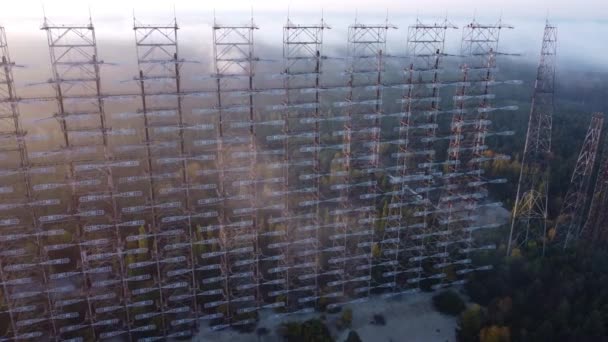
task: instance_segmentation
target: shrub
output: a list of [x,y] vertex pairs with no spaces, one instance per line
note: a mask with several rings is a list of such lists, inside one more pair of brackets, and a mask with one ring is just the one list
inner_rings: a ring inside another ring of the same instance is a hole
[[344,341],[347,342],[362,342],[362,341],[357,333],[353,330],[351,330],[348,335],[346,340]]
[[455,316],[461,313],[465,308],[465,304],[458,294],[453,291],[449,290],[438,294],[433,297],[433,304],[436,309],[441,313]]
[[479,341],[479,332],[482,326],[483,320],[483,314],[482,310],[480,306],[476,304],[472,304],[468,309],[461,314],[456,331],[458,341],[465,342],[475,342]]
[[373,319],[371,323],[375,325],[379,325],[383,326],[386,324],[385,317],[381,314],[374,314],[373,317]]
[[261,327],[256,330],[256,333],[258,337],[258,342],[261,338],[261,337],[266,335],[270,332],[269,331],[268,329],[264,327]]
[[511,340],[509,327],[505,327],[492,325],[493,326],[488,326],[481,329],[479,336],[479,342],[510,342]]
[[334,342],[326,325],[318,319],[312,319],[302,323],[292,322],[285,323],[280,326],[278,330],[279,334],[282,336],[284,341],[293,342]]
[[341,319],[341,325],[343,328],[350,327],[352,323],[353,315],[352,309],[348,308],[347,308],[342,312]]

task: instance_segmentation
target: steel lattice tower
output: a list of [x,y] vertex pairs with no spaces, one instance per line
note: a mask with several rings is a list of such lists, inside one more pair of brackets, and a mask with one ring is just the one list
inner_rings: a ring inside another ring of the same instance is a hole
[[[378,220],[377,200],[380,195],[377,180],[378,174],[382,172],[379,159],[380,137],[380,120],[382,116],[384,63],[384,55],[386,51],[386,38],[388,30],[397,28],[387,22],[379,25],[368,25],[356,23],[348,28],[348,66],[343,75],[347,78],[346,87],[334,87],[333,91],[346,91],[346,100],[333,103],[333,107],[338,108],[341,113],[333,119],[344,124],[343,129],[333,131],[333,136],[342,138],[342,144],[328,144],[324,148],[342,151],[338,158],[334,158],[330,177],[336,180],[330,188],[332,191],[324,201],[338,204],[338,208],[328,213],[335,218],[336,230],[328,237],[332,244],[327,261],[327,272],[336,278],[326,283],[330,289],[329,309],[349,303],[355,303],[364,299],[368,296],[374,285],[372,281],[375,226]],[[368,192],[357,195],[357,189],[367,189]]]
[[608,238],[608,155],[608,151],[604,150],[604,156],[603,161],[599,169],[593,192],[589,213],[580,235],[586,239],[589,244],[604,244]]
[[[217,90],[218,133],[218,166],[219,172],[218,187],[221,204],[219,237],[222,253],[220,257],[222,276],[223,298],[213,303],[216,307],[221,306],[225,312],[224,323],[215,327],[219,328],[230,325],[241,325],[253,323],[250,313],[256,311],[261,301],[259,283],[261,279],[259,271],[259,233],[257,199],[259,181],[256,166],[259,156],[257,146],[256,127],[257,119],[254,106],[254,68],[256,60],[253,48],[253,33],[257,28],[252,19],[248,24],[232,26],[213,23],[214,53]],[[283,154],[283,149],[266,151],[260,154]],[[206,307],[212,307],[211,303],[207,303]],[[232,92],[238,96],[229,96]]]
[[603,127],[604,117],[602,113],[594,113],[574,169],[569,188],[566,194],[554,229],[553,240],[564,248],[570,247],[580,236],[583,226],[589,198],[589,189]]
[[[4,231],[0,243],[1,250],[0,277],[3,295],[1,310],[2,314],[8,316],[8,332],[3,337],[7,339],[35,339],[47,335],[52,339],[56,339],[57,332],[52,301],[52,292],[49,288],[48,267],[49,261],[42,242],[44,236],[62,234],[60,230],[43,231],[39,222],[40,211],[45,207],[58,205],[57,200],[38,200],[33,193],[33,178],[40,174],[47,174],[54,171],[52,167],[36,167],[31,165],[26,144],[27,132],[22,128],[12,70],[16,66],[10,57],[4,28],[0,26],[0,146],[0,154],[4,157],[13,157],[14,162],[3,164],[0,170],[0,192],[3,198],[0,208],[0,225]],[[17,210],[18,217],[14,217],[14,210]]]
[[[125,305],[116,306],[116,302],[124,304],[122,298],[125,292],[123,257],[117,251],[119,214],[117,210],[113,172],[114,167],[132,167],[131,163],[114,165],[108,142],[109,129],[101,95],[100,66],[104,63],[98,59],[95,31],[91,21],[86,25],[53,25],[45,18],[42,29],[47,31],[53,74],[52,84],[56,92],[58,111],[55,115],[60,124],[63,136],[63,148],[57,152],[58,164],[67,161],[66,184],[52,185],[44,190],[51,190],[58,186],[68,189],[67,215],[50,215],[39,218],[40,222],[56,224],[67,230],[68,239],[61,244],[46,247],[49,254],[60,254],[73,250],[78,252],[79,260],[65,259],[68,264],[73,265],[69,271],[50,274],[50,279],[80,284],[81,291],[73,291],[66,288],[64,293],[54,300],[55,309],[68,320],[59,331],[59,338],[103,338],[128,333],[128,314]],[[115,235],[110,240],[107,234]]]
[[447,173],[442,177],[445,181],[444,192],[439,200],[439,212],[438,223],[441,231],[446,231],[438,245],[444,249],[441,259],[433,266],[444,274],[441,286],[462,282],[462,275],[475,270],[486,270],[489,266],[473,266],[469,254],[475,250],[494,249],[495,245],[473,246],[473,233],[479,229],[496,228],[495,224],[481,226],[477,224],[479,210],[484,206],[502,205],[486,201],[487,193],[485,185],[489,183],[502,183],[505,179],[487,179],[483,177],[485,165],[488,161],[510,159],[507,155],[487,154],[486,138],[490,136],[505,135],[512,135],[513,131],[497,132],[490,132],[488,128],[491,123],[489,113],[500,110],[515,110],[515,106],[494,107],[490,101],[495,98],[492,88],[499,84],[520,84],[516,81],[496,81],[496,57],[503,54],[497,50],[501,30],[512,27],[501,23],[486,25],[474,21],[463,28],[461,52],[466,61],[461,67],[462,77],[453,98],[454,107],[450,129],[450,143],[448,149]]
[[[135,294],[143,296],[154,296],[160,309],[135,316],[136,321],[144,323],[150,317],[159,317],[162,326],[151,330],[147,339],[190,336],[199,316],[196,275],[199,265],[196,251],[203,242],[198,239],[195,229],[200,220],[218,215],[213,211],[198,212],[194,210],[192,199],[197,197],[198,190],[207,190],[209,186],[192,183],[188,169],[192,163],[204,162],[215,157],[207,153],[199,154],[188,150],[186,143],[201,134],[213,131],[213,125],[189,123],[185,120],[180,70],[185,60],[179,58],[177,32],[179,28],[175,19],[168,25],[145,25],[134,19],[134,27],[139,76],[135,78],[140,87],[142,106],[134,115],[143,118],[143,130],[144,140],[140,146],[145,150],[146,164],[148,202],[141,206],[126,208],[127,213],[144,212],[149,221],[133,235],[126,237],[127,241],[147,246],[150,251],[149,261],[129,263],[129,269],[136,274],[153,274],[153,283],[141,283]],[[155,330],[160,334],[154,335]]]
[[390,213],[395,214],[399,219],[387,222],[382,241],[382,255],[388,259],[382,264],[392,267],[381,275],[387,277],[394,293],[400,293],[419,290],[420,282],[434,276],[424,271],[424,263],[434,257],[430,241],[441,232],[434,233],[429,230],[431,223],[433,191],[438,189],[435,179],[437,168],[442,164],[435,161],[435,143],[444,138],[437,136],[437,115],[449,112],[440,108],[440,89],[450,84],[442,82],[440,76],[443,66],[445,34],[447,30],[457,28],[445,20],[441,23],[425,24],[419,21],[408,29],[407,50],[411,63],[404,69],[405,81],[403,93],[401,100],[403,115],[397,128],[399,138],[397,142],[398,151],[393,155],[397,161],[396,175],[391,181],[395,187],[393,197],[388,207]]
[[557,28],[547,22],[545,27],[539,63],[532,100],[530,115],[516,198],[514,203],[507,254],[510,255],[513,248],[523,246],[530,240],[541,240],[544,252],[546,241],[548,208],[549,164],[551,145],[552,119],[554,108],[555,74],[556,62]]
[[279,270],[283,270],[284,285],[275,280],[278,290],[269,293],[284,299],[287,312],[300,313],[313,311],[319,297],[318,290],[320,241],[319,230],[323,228],[320,223],[320,178],[306,176],[320,173],[319,156],[320,152],[321,94],[321,72],[323,31],[330,28],[321,20],[321,24],[305,25],[294,24],[289,18],[283,30],[283,57],[284,69],[277,76],[283,80],[284,103],[273,108],[282,109],[283,129],[281,134],[267,137],[268,141],[281,142],[284,149],[284,159],[282,165],[283,188],[274,194],[285,204],[281,218],[272,218],[270,222],[278,223],[284,233],[282,248]]

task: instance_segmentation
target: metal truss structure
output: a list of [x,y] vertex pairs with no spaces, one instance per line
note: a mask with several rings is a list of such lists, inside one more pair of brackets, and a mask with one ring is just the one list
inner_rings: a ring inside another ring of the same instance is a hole
[[10,57],[4,28],[0,28],[0,53],[1,61],[0,78],[0,96],[2,100],[0,107],[0,137],[1,145],[0,152],[3,157],[0,173],[0,190],[3,200],[0,206],[0,225],[4,231],[0,241],[1,251],[0,272],[0,280],[2,284],[2,293],[1,314],[8,327],[1,337],[5,339],[39,339],[47,332],[56,336],[58,328],[53,317],[54,313],[52,299],[53,293],[50,289],[48,267],[53,262],[48,259],[43,240],[48,236],[63,234],[60,230],[43,230],[38,217],[46,204],[53,205],[58,201],[37,200],[32,183],[40,175],[52,172],[52,167],[32,168],[25,140],[27,132],[22,128],[19,114],[18,101],[12,71],[16,66]]
[[403,71],[405,80],[400,101],[403,111],[399,114],[398,138],[395,142],[397,149],[393,156],[396,161],[395,175],[390,182],[395,188],[390,194],[392,198],[388,206],[388,212],[397,219],[387,221],[380,240],[382,251],[380,266],[384,268],[381,275],[390,291],[387,295],[391,295],[419,290],[421,282],[431,281],[437,277],[437,272],[429,272],[430,264],[437,255],[437,238],[442,233],[432,229],[431,219],[435,207],[436,193],[440,188],[437,176],[443,163],[437,162],[435,153],[437,142],[447,139],[438,135],[438,116],[449,112],[440,108],[440,90],[452,83],[442,81],[443,59],[447,56],[444,49],[446,32],[457,27],[446,21],[440,23],[426,24],[418,21],[408,29],[407,51],[411,62]]
[[[114,171],[121,168],[130,168],[134,165],[129,161],[115,163],[110,150],[108,136],[110,131],[101,94],[100,66],[104,63],[98,57],[94,26],[90,21],[85,25],[54,25],[46,17],[42,28],[47,34],[53,77],[50,81],[56,93],[57,111],[54,115],[61,129],[61,147],[54,151],[36,154],[44,164],[50,163],[58,166],[57,173],[63,173],[63,179],[56,183],[36,184],[34,188],[50,198],[42,201],[55,201],[54,195],[59,195],[67,211],[42,216],[38,218],[43,230],[59,229],[63,232],[55,238],[48,237],[44,248],[48,259],[56,261],[48,269],[51,288],[63,290],[53,295],[51,312],[53,317],[61,317],[60,324],[56,337],[60,339],[95,338],[105,338],[130,333],[126,328],[128,319],[125,303],[116,301],[124,295],[124,258],[119,253],[119,217]],[[59,319],[51,317],[57,324]]]
[[562,204],[552,236],[553,242],[561,246],[565,249],[573,245],[580,237],[584,222],[589,200],[589,193],[591,178],[594,168],[604,123],[604,115],[600,113],[595,113],[592,117],[590,125],[586,135],[572,175],[571,182]]
[[[179,55],[176,19],[167,25],[147,25],[133,19],[138,72],[130,81],[138,90],[132,93],[109,93],[101,90],[101,67],[93,25],[56,25],[44,18],[51,59],[53,97],[19,98],[16,93],[4,30],[0,29],[0,194],[0,226],[4,232],[0,239],[0,313],[9,327],[1,333],[7,339],[93,340],[114,339],[151,341],[193,337],[203,325],[214,329],[252,327],[263,311],[289,316],[364,302],[372,294],[394,295],[461,283],[468,271],[488,269],[471,264],[471,252],[493,248],[474,244],[473,231],[497,226],[476,224],[474,211],[489,205],[484,185],[503,181],[483,177],[484,163],[506,157],[489,154],[486,137],[512,133],[488,131],[490,112],[516,108],[491,106],[494,85],[519,83],[496,80],[498,32],[508,26],[471,24],[464,28],[462,80],[444,80],[446,31],[457,28],[447,21],[428,25],[418,21],[408,29],[406,57],[387,53],[387,32],[397,28],[387,22],[376,25],[356,23],[348,28],[347,57],[327,56],[323,54],[323,35],[330,27],[324,22],[301,26],[288,19],[283,31],[283,54],[279,73],[260,64],[267,61],[255,56],[254,32],[258,29],[253,20],[243,25],[213,24],[213,72],[205,77],[207,88],[187,90],[183,85],[189,61]],[[58,106],[50,118],[57,120],[59,134],[49,133],[41,145],[23,128],[18,109],[29,101],[40,101]],[[456,87],[453,110],[440,106],[450,87]],[[436,153],[449,141],[448,159],[440,160]]]
[[503,204],[489,201],[486,185],[493,183],[504,183],[506,179],[490,179],[484,176],[485,165],[495,160],[510,159],[507,156],[491,152],[486,142],[487,137],[512,135],[513,131],[495,132],[490,131],[490,112],[516,110],[515,106],[496,107],[491,103],[495,96],[493,88],[502,84],[518,84],[522,82],[510,80],[501,81],[496,79],[497,69],[497,56],[506,54],[498,51],[498,44],[501,30],[513,28],[501,22],[494,24],[480,24],[474,21],[463,28],[461,54],[466,61],[460,67],[462,76],[453,98],[453,106],[446,166],[449,172],[442,176],[445,183],[438,203],[439,211],[437,222],[442,238],[438,244],[443,248],[443,252],[438,255],[442,260],[434,264],[434,268],[441,271],[441,282],[433,286],[442,286],[461,283],[467,273],[477,270],[483,270],[491,267],[484,265],[473,265],[470,253],[496,248],[494,244],[478,245],[474,243],[473,233],[480,230],[498,228],[498,224],[479,224],[479,213],[486,207],[499,206]]
[[604,150],[604,157],[598,173],[593,191],[589,213],[580,235],[589,243],[593,245],[606,242],[608,238],[608,154],[607,156],[608,151]]
[[278,268],[283,270],[281,283],[276,282],[275,289],[269,293],[280,298],[285,298],[285,311],[291,313],[311,312],[316,308],[319,297],[320,258],[321,248],[320,233],[325,227],[320,224],[321,186],[320,154],[322,149],[320,140],[321,110],[321,78],[322,62],[326,57],[322,55],[323,32],[331,28],[322,20],[319,24],[305,25],[294,24],[289,18],[283,30],[283,71],[275,76],[283,81],[284,99],[281,104],[273,107],[282,111],[283,131],[279,135],[267,137],[271,150],[273,145],[280,144],[284,151],[283,160],[281,165],[283,185],[282,189],[273,195],[284,205],[282,217],[271,219],[283,229],[272,229],[284,233],[276,243],[282,245]]
[[535,84],[528,127],[516,197],[512,215],[511,227],[507,252],[509,256],[514,248],[518,248],[524,245],[529,241],[542,241],[543,253],[546,246],[548,207],[549,165],[551,149],[552,120],[554,107],[555,73],[556,62],[557,28],[547,22],[544,32],[539,64]]
[[[133,149],[120,151],[127,155],[145,156],[142,161],[144,177],[126,175],[120,180],[136,191],[145,194],[142,201],[121,210],[129,219],[145,218],[145,224],[122,230],[127,255],[139,248],[147,249],[143,255],[128,261],[129,278],[142,279],[130,285],[131,303],[140,303],[146,299],[153,305],[140,307],[133,316],[134,328],[146,341],[171,337],[189,336],[199,316],[197,285],[195,275],[198,270],[198,258],[194,253],[201,242],[194,231],[202,218],[216,215],[213,211],[196,212],[192,203],[198,196],[197,190],[202,186],[191,181],[188,169],[192,162],[211,159],[209,154],[198,154],[188,149],[187,142],[213,129],[207,125],[197,125],[185,121],[180,69],[185,60],[179,58],[177,39],[178,24],[175,20],[168,25],[145,25],[134,19],[134,29],[139,75],[133,79],[139,84],[141,105],[136,111],[119,115],[121,120],[141,120],[142,131],[138,136],[143,138],[133,144]],[[153,326],[149,324],[151,320],[158,323]]]
[[378,183],[383,170],[380,164],[380,122],[383,115],[383,91],[386,84],[384,80],[385,67],[386,39],[389,30],[397,28],[387,22],[379,25],[368,25],[356,23],[348,28],[348,53],[346,61],[346,69],[342,74],[346,79],[346,86],[334,87],[335,91],[345,93],[345,100],[333,102],[332,107],[336,109],[336,115],[332,118],[344,126],[333,131],[332,136],[339,138],[325,147],[340,151],[332,161],[330,176],[336,179],[324,201],[337,203],[336,209],[330,212],[330,222],[335,223],[335,228],[328,237],[331,242],[331,251],[327,257],[327,273],[335,274],[334,278],[324,284],[332,290],[327,308],[332,309],[348,303],[354,303],[366,299],[373,288],[372,273],[374,269],[373,251],[376,245],[375,225],[382,219],[379,215],[377,201],[382,194]]
[[263,280],[259,268],[261,254],[259,240],[262,234],[260,220],[266,212],[281,212],[282,207],[257,208],[260,188],[276,183],[272,178],[268,179],[257,167],[282,158],[283,150],[270,150],[262,151],[258,146],[258,134],[259,126],[269,125],[273,128],[276,123],[266,123],[258,119],[254,101],[257,95],[254,82],[256,58],[254,54],[254,30],[258,29],[252,18],[250,23],[235,26],[221,25],[215,22],[213,28],[214,52],[217,92],[217,150],[219,216],[218,238],[220,245],[219,262],[221,273],[217,286],[220,299],[205,304],[205,308],[219,307],[224,314],[222,324],[215,326],[219,328],[229,325],[237,326],[254,322],[254,316],[262,302],[260,291],[260,284]]

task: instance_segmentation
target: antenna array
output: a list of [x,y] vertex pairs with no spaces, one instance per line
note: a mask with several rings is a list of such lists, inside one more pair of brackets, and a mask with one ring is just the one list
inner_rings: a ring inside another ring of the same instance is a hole
[[[465,273],[488,268],[472,266],[470,253],[494,247],[474,245],[473,231],[497,225],[480,226],[473,211],[499,203],[487,203],[485,185],[502,181],[483,177],[484,163],[507,157],[489,154],[486,137],[512,133],[488,131],[490,112],[516,108],[491,106],[494,85],[519,83],[495,80],[499,31],[509,26],[470,24],[463,30],[461,80],[448,80],[445,46],[446,31],[457,28],[447,21],[429,25],[418,21],[408,29],[408,56],[391,55],[387,50],[387,34],[396,27],[386,22],[375,25],[356,23],[348,28],[347,57],[331,57],[323,54],[323,33],[331,28],[323,21],[312,25],[297,25],[289,18],[284,26],[282,66],[277,73],[254,53],[254,33],[258,28],[252,20],[244,25],[213,24],[214,71],[204,78],[210,89],[184,90],[184,66],[194,63],[179,56],[176,20],[167,25],[147,25],[133,19],[139,73],[129,81],[140,89],[132,93],[105,93],[101,88],[101,67],[93,25],[57,26],[44,19],[54,76],[48,82],[56,92],[52,97],[21,98],[16,95],[4,30],[0,31],[1,77],[0,125],[2,142],[0,192],[11,200],[0,205],[0,225],[4,229],[0,275],[4,295],[0,310],[10,318],[6,338],[35,339],[49,333],[51,340],[118,339],[152,341],[193,336],[202,323],[214,329],[254,326],[261,310],[272,310],[275,315],[306,313],[362,302],[378,292],[388,296],[463,282]],[[46,146],[40,146],[21,126],[18,106],[32,102],[57,104],[55,118],[61,134],[44,136]],[[442,98],[455,86],[454,109],[442,109]],[[436,152],[450,142],[445,162]]]
[[436,161],[437,143],[447,138],[438,134],[439,123],[438,116],[445,113],[440,107],[440,91],[453,83],[440,80],[444,68],[443,61],[446,56],[444,49],[446,32],[457,27],[446,21],[429,25],[418,21],[408,29],[407,49],[412,61],[403,71],[405,81],[400,102],[402,110],[399,114],[399,126],[395,128],[398,138],[394,143],[398,147],[393,155],[396,161],[395,176],[390,180],[394,187],[391,200],[387,205],[388,211],[397,219],[387,221],[381,241],[382,247],[382,265],[386,267],[382,275],[388,281],[386,285],[393,290],[388,295],[419,290],[421,282],[437,280],[437,272],[428,272],[437,253],[436,246],[441,232],[433,230],[431,218],[437,198],[436,194],[439,187],[437,182],[438,168],[442,165]]
[[486,25],[474,21],[463,28],[461,52],[465,61],[460,67],[461,77],[453,97],[453,106],[446,165],[448,172],[442,176],[444,183],[439,202],[440,211],[437,222],[443,240],[437,244],[443,248],[443,252],[437,255],[443,260],[432,266],[441,272],[436,276],[442,280],[437,286],[462,283],[465,275],[473,271],[487,269],[491,266],[476,266],[472,264],[471,253],[495,248],[494,244],[482,245],[474,245],[473,233],[479,230],[498,228],[497,224],[480,224],[478,215],[484,207],[501,206],[502,204],[488,201],[487,184],[504,182],[504,179],[489,179],[484,176],[485,165],[496,160],[508,160],[509,156],[492,153],[486,143],[486,137],[512,135],[514,132],[493,132],[489,130],[490,121],[490,112],[516,110],[514,106],[496,107],[491,102],[495,98],[494,87],[501,84],[519,84],[519,81],[500,81],[496,79],[497,71],[497,56],[505,54],[498,51],[498,44],[501,30],[513,28],[502,23]]
[[283,81],[284,93],[283,102],[276,108],[282,111],[283,131],[276,137],[266,137],[272,142],[270,147],[279,144],[283,147],[284,157],[281,167],[281,174],[283,178],[283,187],[278,193],[277,199],[284,204],[282,217],[274,219],[283,233],[277,243],[282,246],[282,251],[279,268],[283,270],[281,288],[271,293],[286,299],[284,309],[288,312],[300,313],[313,311],[319,298],[320,256],[321,251],[320,232],[323,228],[320,223],[321,190],[320,173],[321,134],[320,129],[322,117],[321,108],[321,75],[323,58],[322,52],[323,32],[331,28],[322,20],[318,25],[296,25],[289,18],[283,30],[283,71],[274,76]]

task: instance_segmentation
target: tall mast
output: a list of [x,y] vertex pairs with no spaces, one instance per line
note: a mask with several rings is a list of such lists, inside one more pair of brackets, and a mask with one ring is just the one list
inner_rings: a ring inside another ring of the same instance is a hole
[[525,144],[515,202],[512,213],[511,226],[507,251],[509,256],[513,249],[522,247],[529,241],[540,241],[543,246],[543,254],[546,244],[548,209],[549,166],[551,153],[552,118],[554,111],[555,77],[557,37],[557,28],[547,22],[544,31],[539,65],[537,71]]

